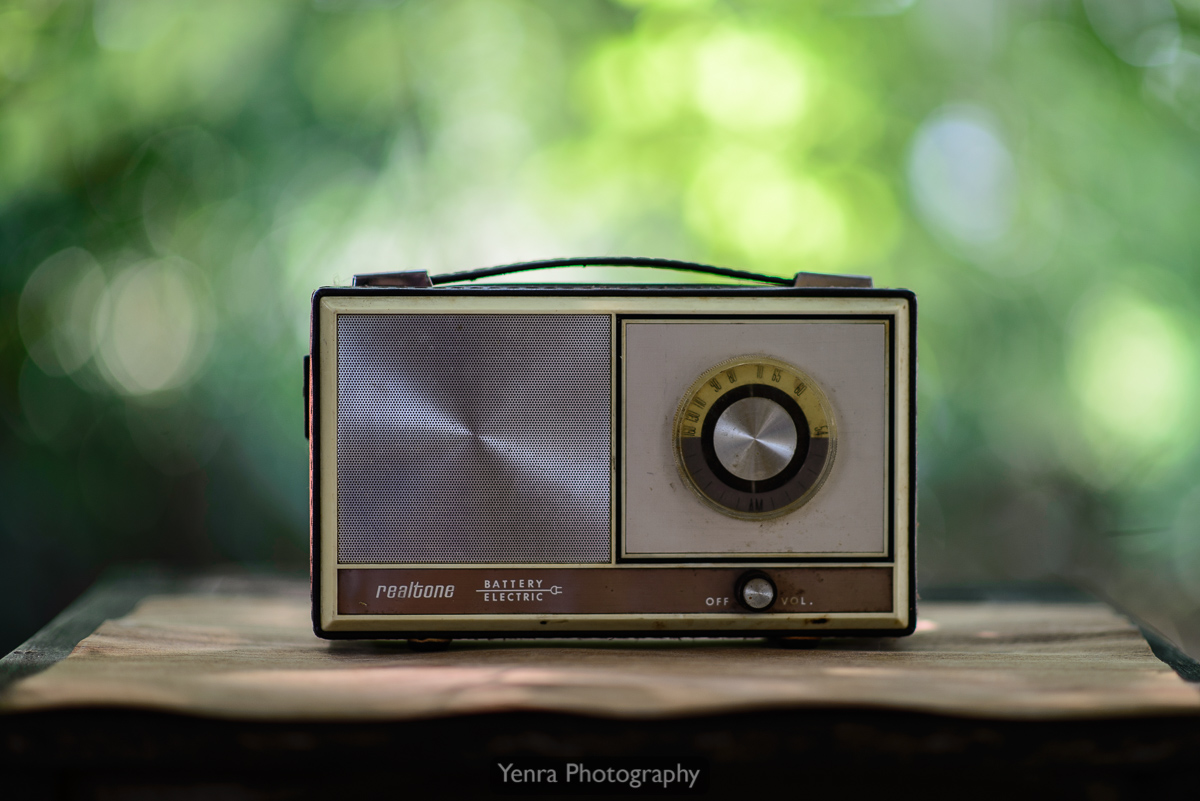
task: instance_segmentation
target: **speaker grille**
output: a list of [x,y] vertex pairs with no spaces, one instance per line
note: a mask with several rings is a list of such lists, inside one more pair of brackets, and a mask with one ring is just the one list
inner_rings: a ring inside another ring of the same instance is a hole
[[608,315],[365,315],[338,317],[338,554],[340,563],[600,563],[610,558],[611,329]]

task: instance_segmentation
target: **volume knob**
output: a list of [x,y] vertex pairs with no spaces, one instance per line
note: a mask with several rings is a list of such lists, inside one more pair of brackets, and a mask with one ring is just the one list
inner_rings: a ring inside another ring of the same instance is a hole
[[737,596],[742,605],[753,611],[764,611],[770,608],[776,600],[777,589],[767,574],[756,571],[743,576],[739,582]]

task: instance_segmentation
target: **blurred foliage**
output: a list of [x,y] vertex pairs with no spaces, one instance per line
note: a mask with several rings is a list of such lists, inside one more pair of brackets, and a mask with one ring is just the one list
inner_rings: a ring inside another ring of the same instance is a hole
[[301,431],[300,358],[307,346],[307,301],[312,289],[376,269],[450,270],[559,255],[637,254],[691,259],[784,275],[800,270],[872,273],[879,285],[912,287],[921,296],[920,569],[923,583],[1064,577],[1090,583],[1196,649],[1200,635],[1200,499],[1197,395],[1200,169],[1200,3],[1195,0],[725,0],[455,0],[398,2],[30,1],[0,3],[0,579],[0,646],[12,646],[110,563],[147,559],[187,566],[229,562],[301,567],[306,560],[306,453]]

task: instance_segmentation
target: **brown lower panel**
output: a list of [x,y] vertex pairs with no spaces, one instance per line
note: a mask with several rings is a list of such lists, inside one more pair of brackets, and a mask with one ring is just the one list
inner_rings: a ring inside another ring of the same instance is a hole
[[[455,614],[614,614],[747,613],[734,599],[735,587],[746,568],[621,568],[602,569],[550,568],[343,569],[338,571],[338,614],[436,615]],[[828,568],[765,568],[778,589],[777,602],[767,613],[892,612],[892,567],[832,567]]]

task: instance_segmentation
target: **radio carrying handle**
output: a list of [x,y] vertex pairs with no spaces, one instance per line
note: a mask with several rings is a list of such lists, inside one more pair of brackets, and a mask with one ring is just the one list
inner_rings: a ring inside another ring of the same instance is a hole
[[606,267],[635,267],[690,272],[792,287],[847,287],[870,288],[874,285],[870,276],[825,274],[800,272],[791,279],[678,260],[638,257],[584,257],[523,262],[499,266],[430,276],[426,271],[409,271],[382,273],[356,274],[353,278],[353,287],[428,287],[548,268],[601,266]]

